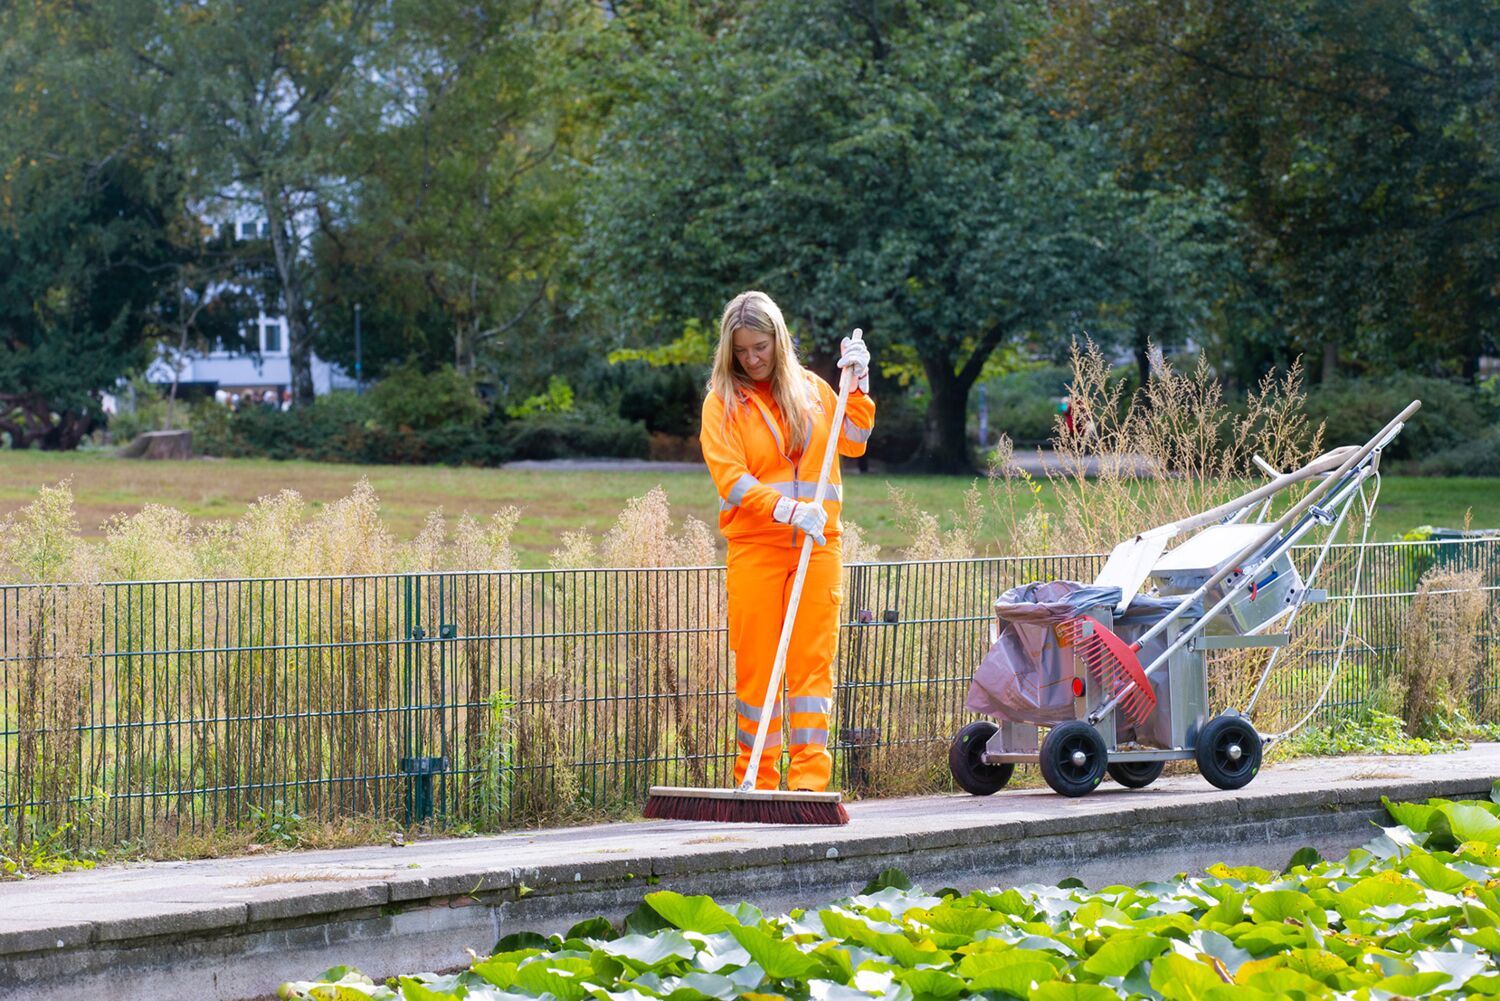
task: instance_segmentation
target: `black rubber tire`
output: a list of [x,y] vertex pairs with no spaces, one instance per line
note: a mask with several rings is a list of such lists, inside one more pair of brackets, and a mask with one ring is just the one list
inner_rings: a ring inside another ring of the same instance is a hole
[[[1063,722],[1052,728],[1042,742],[1040,749],[1040,769],[1044,778],[1053,790],[1065,796],[1080,797],[1090,792],[1098,786],[1107,772],[1107,750],[1102,738],[1094,727],[1081,720]],[[1081,765],[1074,761],[1074,752],[1082,752],[1085,760]]]
[[[1210,720],[1199,732],[1195,749],[1195,756],[1201,774],[1214,786],[1227,790],[1242,788],[1252,780],[1258,772],[1262,758],[1262,740],[1248,719],[1236,713],[1225,713]],[[1236,747],[1240,750],[1237,758],[1233,753]]]
[[1143,788],[1150,785],[1161,775],[1165,765],[1163,761],[1130,762],[1126,761],[1117,761],[1107,765],[1108,775],[1119,785],[1129,788]]
[[986,719],[969,723],[954,736],[949,749],[949,766],[955,781],[964,791],[977,796],[990,795],[1002,789],[1010,780],[1016,767],[1010,763],[995,765],[983,763],[980,758],[990,738],[998,729],[996,724]]

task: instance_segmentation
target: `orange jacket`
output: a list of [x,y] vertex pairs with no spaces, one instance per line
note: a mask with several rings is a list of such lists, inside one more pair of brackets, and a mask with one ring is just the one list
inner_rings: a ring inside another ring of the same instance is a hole
[[[807,376],[815,395],[809,441],[797,457],[786,452],[788,437],[783,418],[769,392],[741,391],[740,406],[731,407],[726,422],[724,400],[710,392],[703,403],[700,444],[720,499],[720,529],[727,540],[800,546],[802,533],[772,518],[776,502],[784,496],[810,502],[813,498],[838,396],[825,380],[808,371]],[[841,455],[855,457],[863,454],[874,422],[875,403],[856,388],[850,394],[836,444]],[[841,479],[839,464],[833,463],[823,504],[829,516],[824,536],[840,535]]]

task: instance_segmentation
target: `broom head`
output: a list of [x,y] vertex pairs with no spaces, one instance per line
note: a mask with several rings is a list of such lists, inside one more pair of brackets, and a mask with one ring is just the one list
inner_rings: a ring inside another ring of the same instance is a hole
[[800,824],[807,825],[844,825],[850,821],[839,792],[821,792],[758,790],[743,792],[731,789],[709,789],[656,786],[650,789],[643,816],[652,819],[684,820],[732,823]]
[[[1105,703],[1126,692],[1118,707],[1134,724],[1142,724],[1156,707],[1156,694],[1139,661],[1137,648],[1124,640],[1090,616],[1080,616],[1069,621],[1075,654],[1084,662],[1094,679],[1107,693]],[[1084,624],[1092,624],[1092,630],[1084,630]]]

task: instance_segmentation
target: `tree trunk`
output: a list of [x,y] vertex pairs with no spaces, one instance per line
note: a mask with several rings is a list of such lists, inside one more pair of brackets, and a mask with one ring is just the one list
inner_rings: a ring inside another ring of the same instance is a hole
[[923,446],[916,461],[917,465],[930,472],[950,474],[968,474],[975,470],[966,435],[966,413],[968,392],[971,386],[953,372],[949,359],[924,357],[923,362],[931,393],[927,410]]
[[292,398],[297,405],[311,405],[315,395],[311,371],[312,348],[311,333],[307,320],[302,271],[297,247],[291,237],[290,228],[293,223],[288,217],[275,191],[268,188],[262,193],[278,277],[281,285],[288,330],[288,345]]
[[1338,363],[1338,346],[1336,341],[1328,340],[1323,343],[1322,350],[1322,369],[1320,375],[1320,383],[1325,384],[1331,383],[1337,377]]

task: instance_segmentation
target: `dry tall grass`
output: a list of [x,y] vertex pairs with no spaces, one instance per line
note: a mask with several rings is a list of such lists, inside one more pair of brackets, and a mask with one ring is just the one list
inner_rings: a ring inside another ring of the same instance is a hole
[[1297,364],[1279,376],[1272,372],[1235,407],[1224,396],[1222,383],[1201,358],[1192,370],[1180,371],[1159,362],[1147,384],[1128,397],[1100,349],[1090,342],[1073,348],[1071,389],[1075,410],[1074,430],[1069,431],[1059,417],[1052,444],[1059,465],[1046,475],[1061,502],[1061,514],[1049,516],[1038,504],[1035,480],[1014,464],[1012,446],[1003,440],[991,461],[990,500],[1019,554],[1103,552],[1142,531],[1206,510],[1245,491],[1247,482],[1262,480],[1251,460],[1256,453],[1277,469],[1292,470],[1319,454],[1323,430],[1305,415],[1301,372]]
[[1482,574],[1475,569],[1455,570],[1436,568],[1424,574],[1404,618],[1396,679],[1407,732],[1414,736],[1435,736],[1441,723],[1472,715],[1483,660],[1478,630],[1489,605]]

